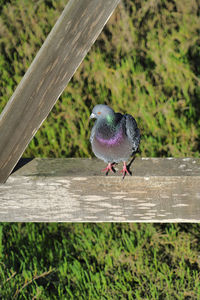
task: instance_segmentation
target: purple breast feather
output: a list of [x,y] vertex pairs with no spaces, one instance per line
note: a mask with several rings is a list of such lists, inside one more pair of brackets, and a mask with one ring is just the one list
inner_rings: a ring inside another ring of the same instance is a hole
[[115,136],[109,139],[99,138],[101,137],[96,136],[97,141],[101,143],[102,144],[106,145],[110,145],[111,146],[119,143],[123,138],[123,133],[122,128]]

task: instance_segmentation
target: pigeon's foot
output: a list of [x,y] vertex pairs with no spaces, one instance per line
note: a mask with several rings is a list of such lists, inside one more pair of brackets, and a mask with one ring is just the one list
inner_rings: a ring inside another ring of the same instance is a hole
[[108,175],[109,171],[110,171],[115,173],[116,172],[114,168],[113,167],[115,163],[109,163],[107,167],[106,168],[102,170],[102,172],[106,172],[106,175]]
[[126,175],[127,174],[132,176],[132,174],[129,169],[128,167],[127,169],[126,162],[123,163],[123,169],[119,172],[122,173],[123,173],[123,178],[122,176],[123,180]]

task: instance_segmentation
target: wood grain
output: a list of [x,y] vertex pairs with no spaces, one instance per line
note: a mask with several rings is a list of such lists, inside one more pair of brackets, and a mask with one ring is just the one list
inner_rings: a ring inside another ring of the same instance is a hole
[[0,182],[5,182],[10,173],[23,153],[28,144],[46,118],[58,98],[82,61],[90,48],[100,33],[112,13],[120,0],[70,0],[63,12],[36,56],[30,67],[21,81],[2,113],[0,117]]
[[134,176],[126,176],[124,181],[118,171],[123,167],[118,165],[116,174],[110,174],[106,176],[100,171],[104,167],[104,163],[95,159],[35,159],[29,162],[10,176],[6,183],[0,185],[0,221],[25,222],[29,221],[44,222],[200,222],[200,159],[188,158],[179,159],[171,158],[166,159],[150,158],[136,159],[130,168]]

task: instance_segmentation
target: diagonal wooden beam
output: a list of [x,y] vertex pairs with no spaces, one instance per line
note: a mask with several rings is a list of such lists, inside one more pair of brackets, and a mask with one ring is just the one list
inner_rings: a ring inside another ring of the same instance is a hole
[[0,183],[5,182],[27,146],[51,110],[56,101],[63,91],[90,48],[98,36],[120,0],[70,0],[65,8],[63,12],[45,41],[28,70],[23,78],[0,116]]

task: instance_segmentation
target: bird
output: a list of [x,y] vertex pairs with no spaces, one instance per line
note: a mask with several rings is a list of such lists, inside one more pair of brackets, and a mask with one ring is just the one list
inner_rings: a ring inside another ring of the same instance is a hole
[[132,175],[127,166],[127,162],[130,157],[138,150],[140,142],[140,131],[137,125],[136,121],[132,115],[128,114],[115,113],[112,108],[104,104],[99,104],[94,107],[90,116],[90,119],[96,119],[93,127],[91,131],[90,139],[92,150],[96,157],[104,161],[108,164],[106,168],[101,171],[106,171],[106,176],[110,172],[108,171],[115,172],[114,165],[120,162],[123,162],[123,169],[119,172],[123,173],[123,179],[126,174]]

